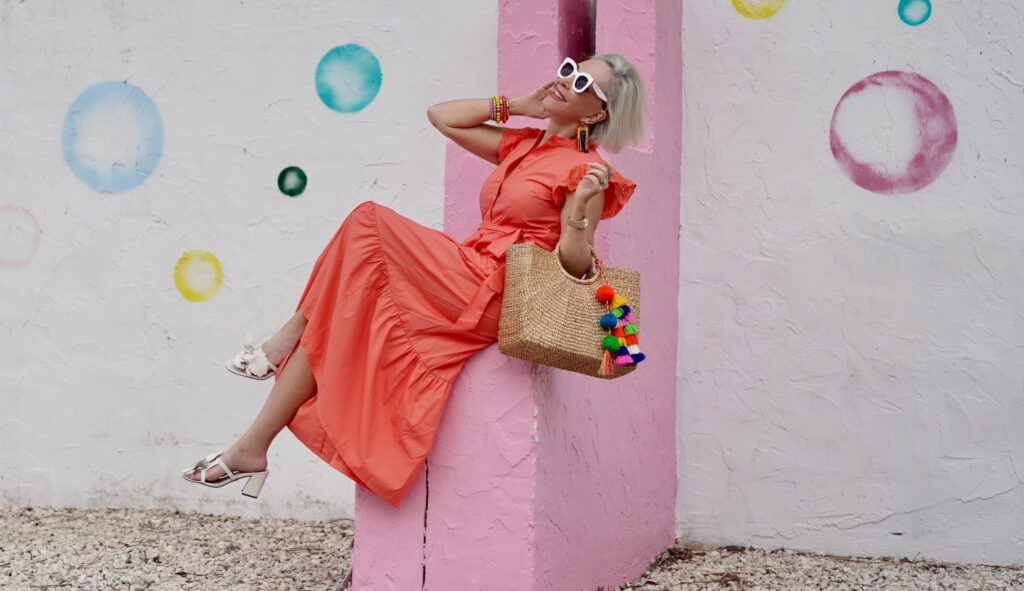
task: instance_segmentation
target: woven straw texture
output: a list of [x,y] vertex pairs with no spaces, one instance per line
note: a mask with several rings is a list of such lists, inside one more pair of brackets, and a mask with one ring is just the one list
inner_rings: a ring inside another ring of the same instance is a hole
[[[599,275],[583,280],[572,278],[561,266],[557,252],[549,252],[533,244],[509,245],[506,252],[506,278],[498,335],[499,350],[504,354],[552,367],[608,379],[622,376],[634,370],[636,365],[615,366],[610,376],[598,375],[604,352],[601,343],[607,332],[600,327],[600,316],[607,312],[607,306],[596,299],[596,289],[604,283]],[[640,277],[638,271],[604,266],[605,279],[618,295],[625,296],[639,327]]]

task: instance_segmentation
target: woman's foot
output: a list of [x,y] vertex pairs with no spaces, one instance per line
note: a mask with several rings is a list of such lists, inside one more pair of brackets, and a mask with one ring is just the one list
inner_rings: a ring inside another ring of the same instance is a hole
[[276,333],[260,346],[266,355],[269,362],[274,366],[278,366],[296,346],[307,323],[305,318],[300,312],[296,312],[290,320]]
[[279,331],[257,347],[253,346],[252,335],[247,333],[247,341],[242,351],[225,363],[226,368],[233,373],[245,377],[261,380],[273,378],[279,366],[298,344],[302,333],[307,323],[306,319],[298,311]]
[[[267,469],[267,463],[266,451],[254,451],[248,450],[236,443],[220,456],[226,465],[234,472],[260,472]],[[221,467],[216,465],[206,470],[206,482],[214,482],[226,475]],[[190,480],[199,481],[201,477],[199,469],[186,476]]]
[[301,331],[293,333],[287,330],[287,324],[283,329],[271,337],[260,346],[272,366],[277,367],[294,348],[298,342]]

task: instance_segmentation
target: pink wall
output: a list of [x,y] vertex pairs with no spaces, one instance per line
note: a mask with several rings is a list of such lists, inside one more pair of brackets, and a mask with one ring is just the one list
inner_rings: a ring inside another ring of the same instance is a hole
[[[675,362],[676,358],[681,127],[680,109],[660,110],[645,148],[616,155],[609,159],[640,187],[621,216],[601,225],[596,242],[610,264],[639,267],[642,278],[641,345],[650,358],[635,373],[608,383],[507,358],[491,347],[472,358],[456,382],[435,444],[428,460],[423,493],[410,497],[395,511],[362,493],[357,500],[356,584],[359,591],[385,589],[423,589],[551,590],[608,588],[640,576],[656,555],[674,542],[676,479],[675,440]],[[639,66],[657,103],[678,105],[681,82],[681,15],[679,2],[623,0],[598,5],[596,52],[620,52]],[[580,15],[587,0],[554,2],[499,2],[499,90],[506,95],[522,94],[551,79],[564,51],[581,43],[563,36],[581,28],[559,25],[559,15]],[[478,191],[491,166],[449,145],[446,169],[445,230],[461,240],[479,224]],[[512,121],[520,125],[543,126],[544,122]]]
[[[676,471],[675,436],[675,367],[678,327],[678,245],[681,143],[681,109],[661,108],[651,126],[647,150],[630,150],[607,156],[616,167],[639,184],[637,192],[620,215],[598,228],[605,235],[596,244],[611,265],[638,266],[642,279],[641,347],[650,357],[634,373],[608,383],[565,372],[545,370],[550,379],[539,398],[539,436],[542,446],[555,445],[550,453],[541,453],[538,470],[537,539],[562,540],[538,557],[538,578],[550,589],[588,588],[611,584],[607,575],[637,576],[644,571],[652,558],[673,542]],[[679,105],[681,89],[681,3],[644,0],[597,2],[596,53],[619,53],[638,66],[657,105]]]

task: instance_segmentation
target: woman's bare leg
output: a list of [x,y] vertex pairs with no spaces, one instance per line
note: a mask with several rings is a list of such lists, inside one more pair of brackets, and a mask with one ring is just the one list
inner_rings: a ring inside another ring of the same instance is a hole
[[[276,436],[292,419],[300,406],[312,397],[316,392],[316,383],[312,373],[307,355],[300,343],[296,348],[285,367],[279,375],[264,405],[253,422],[239,440],[223,453],[222,459],[234,471],[252,472],[264,470],[267,466],[267,452],[271,443]],[[216,466],[207,471],[207,481],[216,480],[223,475],[222,469]],[[190,477],[194,480],[200,479],[199,472],[195,471]]]
[[276,366],[289,354],[299,341],[300,336],[307,323],[306,319],[301,312],[296,312],[290,320],[276,333],[265,342],[261,346],[269,361]]

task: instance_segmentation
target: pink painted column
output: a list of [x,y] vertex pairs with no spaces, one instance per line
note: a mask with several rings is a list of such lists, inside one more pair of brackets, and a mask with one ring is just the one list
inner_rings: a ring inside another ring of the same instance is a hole
[[[617,167],[640,186],[624,213],[599,227],[598,247],[610,263],[640,268],[642,276],[641,345],[649,359],[634,373],[610,382],[533,365],[503,356],[492,346],[470,359],[456,383],[423,477],[397,510],[361,490],[357,496],[354,588],[358,591],[397,590],[551,590],[608,588],[637,577],[674,540],[675,458],[675,374],[679,251],[678,244],[681,146],[681,6],[678,0],[597,1],[596,52],[620,52],[639,67],[659,108],[645,147],[609,157]],[[574,36],[590,28],[577,22],[589,13],[587,0],[499,0],[499,89],[509,95],[525,92],[548,80],[564,55],[587,45]],[[473,231],[479,221],[477,193],[491,166],[450,145],[447,153],[445,230],[460,240]],[[542,127],[544,122],[512,121]]]

